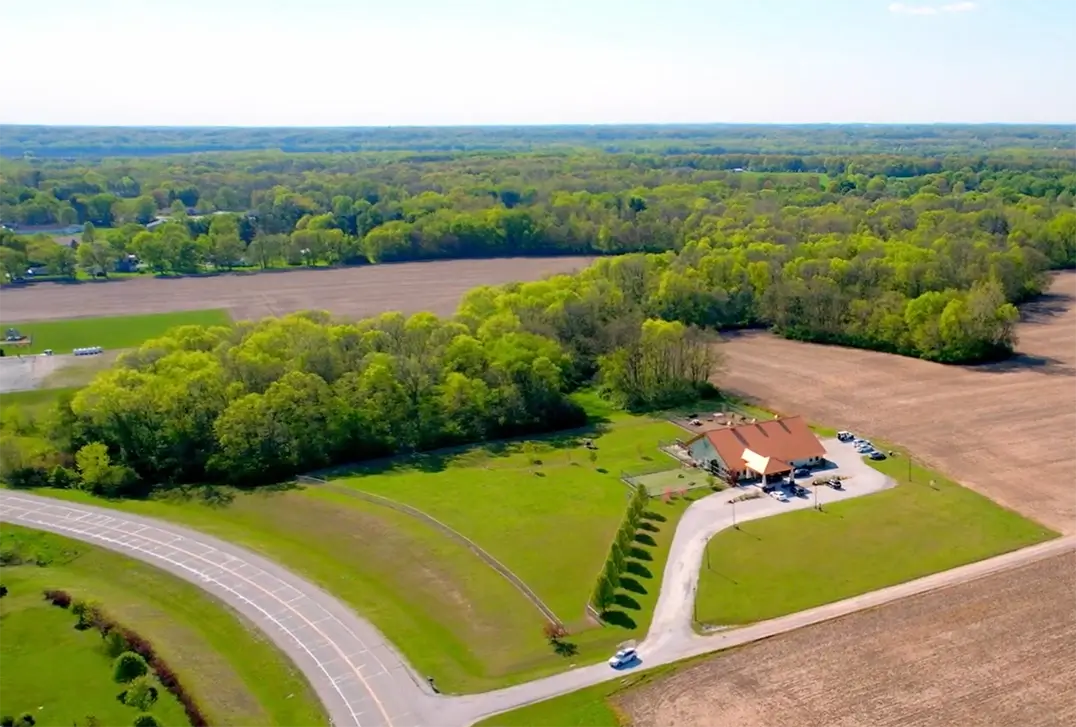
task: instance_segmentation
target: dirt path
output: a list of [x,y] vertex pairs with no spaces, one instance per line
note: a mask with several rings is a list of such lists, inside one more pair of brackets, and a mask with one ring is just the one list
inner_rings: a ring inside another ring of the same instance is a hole
[[830,426],[849,429],[908,447],[922,461],[1000,503],[1065,533],[1076,531],[1076,272],[1057,275],[1049,295],[1025,307],[1019,329],[1018,356],[1008,362],[978,367],[955,367],[873,352],[789,341],[759,331],[731,337],[723,347],[727,371],[718,377],[719,385],[788,414],[801,414]]
[[408,313],[428,310],[441,315],[453,314],[462,295],[474,287],[540,279],[546,275],[571,272],[587,265],[593,257],[556,257],[437,261],[354,267],[270,271],[262,273],[166,279],[148,277],[76,284],[41,283],[25,288],[4,288],[0,293],[0,308],[4,320],[25,322],[48,319],[150,313],[225,307],[239,320],[287,313],[303,309],[325,309],[337,314],[355,317],[374,315],[386,310],[398,310]]

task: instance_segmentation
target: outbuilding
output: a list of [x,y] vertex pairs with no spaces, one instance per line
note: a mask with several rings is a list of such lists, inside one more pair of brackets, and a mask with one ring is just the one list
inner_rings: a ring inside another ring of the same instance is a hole
[[825,464],[825,449],[802,417],[795,416],[715,429],[699,435],[687,443],[687,449],[697,464],[718,474],[734,473],[741,479],[768,479],[785,475],[798,468],[811,468]]

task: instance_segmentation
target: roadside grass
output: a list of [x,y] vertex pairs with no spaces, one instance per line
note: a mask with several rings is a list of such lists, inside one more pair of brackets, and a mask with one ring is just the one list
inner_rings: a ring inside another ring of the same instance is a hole
[[476,723],[474,727],[624,727],[630,724],[630,718],[616,707],[615,698],[622,693],[633,688],[642,686],[697,664],[715,655],[707,654],[637,672],[615,679],[489,717]]
[[472,692],[510,685],[603,659],[622,641],[642,638],[648,629],[676,524],[690,502],[709,493],[706,489],[669,501],[651,500],[651,516],[638,534],[631,570],[604,627],[584,619],[584,608],[627,503],[629,490],[618,478],[618,463],[661,456],[655,444],[672,425],[642,417],[615,418],[603,431],[593,434],[599,460],[590,462],[576,432],[534,441],[543,465],[532,465],[533,451],[523,454],[524,443],[510,442],[380,464],[354,479],[375,484],[382,494],[422,509],[475,540],[525,581],[569,625],[568,650],[558,655],[543,636],[543,616],[517,589],[463,545],[413,517],[352,496],[350,477],[322,486],[246,492],[209,488],[143,501],[103,501],[79,492],[44,490],[42,494],[117,508],[182,523],[261,553],[322,586],[372,621],[423,675],[432,675],[445,692]]
[[[117,621],[145,637],[171,667],[213,724],[256,725],[325,725],[328,721],[314,693],[288,659],[243,619],[198,589],[158,569],[114,553],[56,535],[4,524],[0,539],[6,562],[14,553],[24,564],[3,566],[0,576],[10,593],[0,601],[3,627],[0,678],[4,714],[31,711],[39,725],[85,724],[86,715],[94,715],[101,724],[130,725],[138,711],[115,700],[122,687],[111,680],[111,664],[99,635],[93,630],[77,631],[73,614],[44,602],[41,592],[48,587],[65,590],[75,596],[95,600]],[[189,724],[176,698],[161,688],[158,701],[151,711],[165,725]]]
[[108,317],[80,318],[45,321],[23,322],[2,321],[2,329],[15,328],[22,334],[33,337],[32,345],[24,347],[4,346],[7,355],[40,353],[46,349],[52,349],[57,354],[70,354],[74,348],[100,346],[108,350],[134,347],[179,325],[231,325],[232,321],[227,311],[222,309],[209,309],[156,314]]
[[697,600],[697,616],[700,623],[720,625],[744,624],[777,617],[901,583],[1051,539],[1059,534],[998,505],[987,498],[917,465],[904,454],[869,464],[895,479],[899,486],[882,492],[826,505],[824,511],[802,510],[744,523],[739,530],[728,529],[717,534],[707,546],[708,563],[701,571]]

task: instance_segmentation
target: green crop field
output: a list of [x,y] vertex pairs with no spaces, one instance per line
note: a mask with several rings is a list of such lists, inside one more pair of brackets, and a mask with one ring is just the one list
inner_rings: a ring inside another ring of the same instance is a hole
[[7,355],[39,353],[50,348],[57,354],[70,354],[74,348],[100,346],[107,351],[138,346],[145,341],[161,335],[171,328],[181,325],[231,325],[232,321],[227,311],[220,309],[209,309],[158,314],[26,322],[1,321],[0,326],[4,331],[12,327],[23,335],[32,337],[32,346],[3,345]]
[[[611,616],[613,626],[599,627],[584,620],[584,609],[611,540],[622,519],[630,490],[616,477],[621,467],[661,456],[655,443],[667,437],[672,424],[619,414],[602,433],[592,434],[598,449],[593,463],[576,435],[466,449],[455,453],[402,459],[334,480],[327,486],[254,493],[216,491],[217,498],[192,497],[101,503],[80,492],[50,491],[44,493],[182,522],[260,552],[318,583],[374,622],[422,673],[435,676],[443,690],[479,691],[517,683],[604,658],[620,642],[646,634],[676,524],[696,493],[667,502],[652,501],[653,516],[640,533],[638,556]],[[519,591],[466,547],[416,518],[356,497],[353,489],[360,486],[421,508],[472,538],[524,580],[569,625],[576,654],[556,655],[542,633],[543,616]]]
[[[112,681],[111,661],[96,630],[76,631],[74,614],[43,601],[43,589],[64,589],[76,597],[96,600],[113,619],[149,640],[195,699],[212,724],[249,725],[325,725],[328,721],[312,690],[287,658],[249,624],[190,584],[140,562],[66,538],[5,524],[0,535],[0,550],[4,554],[0,577],[10,593],[0,600],[4,636],[0,641],[0,697],[4,714],[32,713],[39,725],[84,725],[89,714],[105,725],[130,725],[138,712],[115,699],[122,687]],[[151,712],[166,726],[189,724],[177,699],[163,689]]]
[[740,530],[725,530],[715,536],[708,545],[709,569],[704,566],[700,577],[697,610],[699,622],[710,624],[740,624],[773,618],[875,590],[1007,552],[1055,537],[1055,533],[933,472],[910,464],[906,456],[869,463],[897,480],[900,486],[875,494],[826,505],[824,513],[805,509],[741,524]]

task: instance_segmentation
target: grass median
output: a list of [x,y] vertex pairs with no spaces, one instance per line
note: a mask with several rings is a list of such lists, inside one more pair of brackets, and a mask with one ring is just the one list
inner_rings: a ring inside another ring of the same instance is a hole
[[[170,666],[213,724],[248,725],[324,725],[329,722],[312,690],[292,663],[252,625],[192,585],[136,560],[56,535],[4,524],[0,537],[3,566],[0,575],[9,594],[0,600],[4,637],[0,642],[0,685],[5,713],[30,711],[41,725],[85,724],[86,716],[96,717],[100,724],[131,724],[138,712],[115,699],[122,688],[112,681],[111,664],[99,635],[93,630],[77,631],[74,616],[43,601],[43,589],[63,589],[76,597],[97,601],[114,620],[146,638]],[[151,712],[165,725],[188,724],[181,707],[173,696],[163,691]]]

